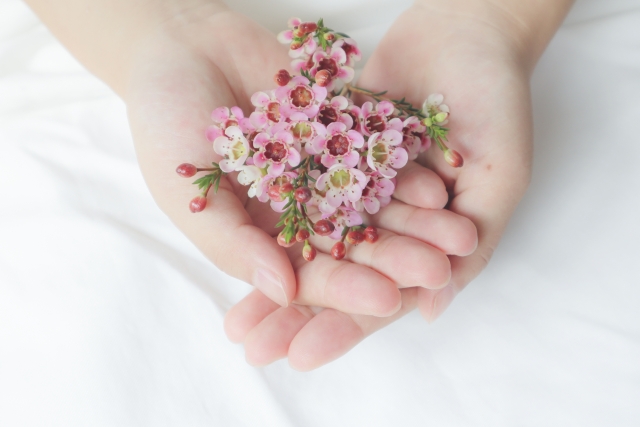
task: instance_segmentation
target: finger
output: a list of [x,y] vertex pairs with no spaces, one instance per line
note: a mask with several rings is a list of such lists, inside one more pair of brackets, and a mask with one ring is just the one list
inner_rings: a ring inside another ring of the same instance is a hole
[[293,304],[288,307],[280,308],[270,314],[248,333],[244,342],[245,350],[245,356],[248,363],[254,366],[264,366],[287,356],[290,344],[298,332],[313,318],[314,314],[309,307]]
[[344,260],[337,261],[325,253],[318,253],[314,261],[307,261],[301,256],[300,247],[294,247],[289,249],[292,262],[296,271],[298,290],[294,300],[296,304],[309,306],[330,307],[344,312],[364,314],[376,316],[388,316],[396,312],[401,305],[400,294],[395,283],[387,277],[366,266]]
[[414,238],[429,244],[447,254],[452,254],[460,256],[465,256],[474,252],[477,246],[477,229],[471,220],[448,210],[440,209],[435,210],[420,208],[396,201],[392,201],[389,205],[379,211],[376,215],[372,215],[369,221],[371,225],[389,230],[398,234]]
[[414,206],[429,209],[441,209],[448,203],[448,194],[441,178],[433,171],[413,161],[409,161],[406,166],[398,171],[395,192],[394,190],[393,198]]
[[388,325],[408,313],[415,308],[417,288],[402,290],[402,308],[392,316],[384,318],[378,318],[370,316],[350,315],[331,309],[326,309],[315,316],[303,326],[290,343],[288,351],[289,364],[295,369],[301,371],[309,371],[332,361],[343,355],[365,338],[374,332]]
[[282,306],[274,302],[266,296],[260,291],[256,289],[250,293],[227,312],[224,319],[224,329],[226,334],[230,341],[237,343],[243,342],[247,334],[266,317]]
[[[388,277],[396,283],[399,288],[420,286],[435,289],[446,286],[450,278],[450,267],[448,258],[444,253],[430,245],[410,237],[402,236],[386,230],[378,229],[379,239],[373,244],[363,243],[356,246],[347,245],[346,259],[358,264],[366,266]],[[322,250],[328,252],[335,242],[328,239],[316,238],[312,241]]]

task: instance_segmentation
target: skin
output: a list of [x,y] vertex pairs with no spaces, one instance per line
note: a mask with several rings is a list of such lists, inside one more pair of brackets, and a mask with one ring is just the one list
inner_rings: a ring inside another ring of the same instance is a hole
[[[204,212],[194,215],[187,208],[189,200],[196,195],[192,180],[179,179],[173,171],[183,161],[204,166],[218,160],[202,134],[211,121],[208,113],[218,106],[238,106],[250,112],[249,96],[256,91],[274,87],[273,73],[289,64],[286,51],[268,31],[216,1],[68,0],[57,2],[30,0],[29,4],[72,53],[125,100],[141,170],[157,204],[212,262],[229,274],[259,287],[226,314],[225,329],[231,341],[244,342],[248,362],[260,366],[286,356],[294,369],[310,370],[339,357],[367,336],[417,307],[426,318],[432,321],[485,266],[529,180],[531,156],[531,120],[528,84],[531,69],[570,5],[550,7],[541,20],[537,8],[516,5],[514,11],[496,6],[497,2],[474,0],[418,2],[396,22],[364,69],[359,85],[372,89],[388,90],[392,98],[405,96],[417,106],[430,92],[442,92],[452,110],[450,145],[465,157],[465,166],[459,171],[447,166],[436,148],[400,172],[393,203],[366,221],[380,228],[379,242],[350,248],[346,260],[336,262],[327,254],[331,244],[314,240],[321,252],[311,264],[301,259],[301,246],[285,250],[276,244],[274,225],[277,217],[268,206],[249,198],[233,176],[223,182]],[[283,288],[265,287],[256,273],[261,267],[280,279]],[[458,10],[474,10],[470,15],[460,14]]]

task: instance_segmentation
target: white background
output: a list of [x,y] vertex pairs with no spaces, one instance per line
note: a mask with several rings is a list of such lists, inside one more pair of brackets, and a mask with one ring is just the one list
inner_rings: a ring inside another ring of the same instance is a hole
[[[536,149],[533,181],[488,269],[464,291],[438,321],[428,326],[415,312],[373,336],[338,361],[310,373],[297,373],[283,360],[261,370],[246,365],[241,346],[228,343],[221,328],[225,311],[251,289],[215,270],[154,205],[137,167],[122,102],[71,58],[23,4],[16,0],[0,0],[0,427],[55,426],[298,426],[639,426],[640,417],[640,0],[580,1],[542,59],[533,79]],[[348,19],[364,0],[315,2],[315,8],[291,2],[237,2],[235,7],[249,12],[276,31],[289,15],[322,16],[364,43],[369,53],[400,8],[397,1],[368,2],[360,19]]]

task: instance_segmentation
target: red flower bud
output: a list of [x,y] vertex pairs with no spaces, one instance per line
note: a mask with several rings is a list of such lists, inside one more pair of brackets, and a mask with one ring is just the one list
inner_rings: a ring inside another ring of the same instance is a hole
[[309,239],[310,235],[309,231],[305,229],[300,229],[296,234],[296,236],[295,237],[297,242],[302,242],[308,239]]
[[375,243],[378,239],[379,238],[376,227],[368,226],[364,231],[364,238],[366,242],[371,243]]
[[306,22],[301,24],[299,28],[302,32],[306,34],[314,32],[317,28],[317,24],[313,22]]
[[278,71],[274,77],[275,82],[280,86],[284,86],[288,84],[292,77],[291,76],[287,70],[283,69],[282,69]]
[[335,228],[334,224],[330,221],[326,219],[322,219],[315,223],[314,228],[314,232],[319,235],[322,236],[327,236],[331,234],[335,229]]
[[319,70],[315,75],[314,77],[317,85],[324,87],[328,85],[331,81],[332,77],[331,73],[327,70]]
[[294,38],[302,38],[305,34],[303,30],[299,27],[295,27],[292,33],[292,34]]
[[342,242],[338,242],[336,243],[335,243],[331,250],[331,255],[332,255],[334,259],[339,260],[343,259],[345,257],[346,253],[346,247],[344,243]]
[[307,187],[300,187],[295,190],[294,195],[295,198],[298,202],[303,204],[308,202],[311,199],[312,195],[311,190]]
[[304,44],[300,41],[293,41],[290,46],[291,51],[292,50],[296,50],[303,46],[301,45]]
[[312,261],[316,258],[317,253],[316,249],[307,242],[305,242],[302,253],[304,259],[308,261]]
[[207,201],[206,197],[202,196],[198,196],[193,199],[190,202],[189,206],[190,210],[194,213],[203,211],[207,205]]
[[328,41],[331,41],[335,39],[335,35],[332,33],[327,33],[324,35],[324,39]]
[[446,162],[450,165],[457,168],[463,166],[463,159],[461,155],[456,151],[451,149],[447,149],[444,153],[444,157]]
[[271,185],[268,190],[268,194],[271,200],[276,201],[274,202],[279,202],[283,201],[283,199],[280,192],[280,186],[278,185]]
[[293,189],[293,185],[291,184],[292,183],[286,182],[281,185],[280,186],[280,191],[279,189],[280,195],[284,195],[290,193]]
[[291,247],[297,243],[296,239],[292,238],[287,244],[287,242],[284,235],[280,233],[277,238],[277,243],[281,246],[285,247],[286,248]]
[[361,243],[365,240],[365,235],[362,231],[358,230],[353,230],[349,232],[348,232],[346,236],[346,241],[351,244],[353,245],[357,245]]
[[182,163],[184,164],[179,165],[176,170],[176,173],[183,177],[188,178],[193,176],[196,174],[197,170],[196,166],[192,164],[186,163]]

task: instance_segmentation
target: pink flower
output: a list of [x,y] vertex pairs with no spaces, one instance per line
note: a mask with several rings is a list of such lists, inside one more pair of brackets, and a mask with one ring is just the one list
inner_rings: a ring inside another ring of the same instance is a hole
[[350,38],[341,38],[333,44],[334,47],[341,48],[345,52],[347,60],[346,61],[346,65],[353,67],[357,61],[360,61],[362,56],[361,52],[357,45],[356,41]]
[[336,80],[340,80],[344,83],[348,83],[353,80],[354,75],[354,71],[352,67],[346,65],[347,57],[344,50],[334,45],[328,53],[321,49],[317,49],[313,54],[312,59],[314,64],[309,73],[313,76],[320,70],[327,70],[331,76],[331,82],[326,85],[327,90],[331,90],[334,88]]
[[223,106],[213,110],[211,117],[214,124],[208,127],[206,131],[206,138],[212,142],[220,136],[224,135],[225,129],[232,126],[239,126],[243,133],[247,133],[246,127],[250,124],[247,118],[245,118],[242,110],[236,106],[230,109]]
[[393,193],[395,189],[395,186],[393,182],[379,173],[374,171],[369,176],[369,180],[365,188],[362,193],[362,198],[353,203],[354,209],[358,211],[366,210],[370,214],[376,214],[380,208],[389,204]]
[[296,76],[285,86],[280,87],[276,90],[275,94],[281,105],[280,112],[288,117],[297,112],[303,113],[311,119],[317,115],[321,104],[327,96],[327,89],[314,84],[311,88],[309,84],[309,80],[302,76]]
[[251,124],[257,129],[261,129],[269,125],[283,121],[284,119],[280,112],[280,101],[275,96],[275,94],[272,90],[267,93],[263,92],[257,92],[252,95],[251,100],[252,104],[257,108],[250,116]]
[[362,105],[361,114],[361,118],[362,130],[365,135],[371,135],[377,132],[382,132],[389,129],[394,129],[398,131],[402,131],[402,121],[398,118],[391,118],[395,108],[391,102],[387,101],[381,101],[373,109],[373,104],[370,102],[366,102]]
[[359,213],[352,209],[347,207],[339,207],[331,217],[332,222],[334,223],[335,229],[329,236],[331,238],[335,240],[340,240],[342,236],[342,233],[345,227],[352,227],[360,225],[363,223],[363,219]]
[[283,123],[271,126],[267,131],[259,133],[253,140],[253,145],[257,151],[253,157],[253,161],[256,166],[260,168],[268,167],[267,173],[272,176],[279,176],[285,171],[285,162],[292,166],[297,166],[300,162],[300,153],[294,146],[295,141],[292,134],[286,130],[287,124]]
[[268,174],[263,176],[255,183],[256,187],[255,195],[260,202],[265,202],[270,200],[270,205],[273,210],[277,212],[282,212],[284,207],[288,203],[288,199],[282,198],[275,200],[269,195],[269,189],[274,186],[278,188],[283,184],[287,182],[291,183],[297,176],[297,173],[293,172],[285,172],[281,175],[275,176]]
[[356,167],[360,157],[359,153],[354,149],[361,148],[364,144],[364,138],[359,132],[352,130],[347,131],[347,127],[344,123],[336,122],[330,124],[326,129],[326,134],[317,136],[310,144],[307,144],[305,148],[309,154],[322,154],[321,162],[325,167],[329,168],[336,164],[343,164],[350,168]]
[[397,173],[394,169],[398,169],[404,167],[408,160],[408,154],[406,150],[398,145],[402,144],[403,136],[399,131],[393,129],[389,129],[381,133],[376,133],[371,136],[368,141],[368,147],[367,162],[370,168],[375,171],[379,171],[384,177],[389,178],[395,177]]
[[[338,207],[345,202],[355,202],[361,197],[362,191],[366,186],[368,179],[364,173],[358,169],[350,168],[343,164],[334,164],[324,174],[320,175],[315,184],[315,189],[326,193],[325,203],[334,208]],[[322,207],[318,207],[323,211]]]
[[[298,58],[305,55],[310,55],[317,49],[317,44],[312,33],[303,34],[298,28],[304,23],[298,18],[293,17],[289,19],[288,24],[289,29],[281,32],[277,35],[277,40],[283,44],[290,44],[291,48],[289,51],[289,56],[293,58]],[[295,43],[294,38],[302,39],[302,43]],[[306,24],[315,24],[310,22]]]
[[289,118],[289,129],[292,134],[297,145],[299,147],[303,146],[310,142],[319,135],[323,135],[326,134],[326,127],[320,123],[308,121],[310,120],[304,113],[294,113]]
[[404,121],[402,130],[403,138],[402,147],[407,150],[409,160],[415,160],[420,152],[422,152],[429,148],[431,142],[429,137],[426,133],[426,127],[418,117],[414,116],[410,116]]
[[248,156],[250,149],[249,143],[243,134],[240,128],[236,126],[232,126],[225,129],[225,136],[220,136],[215,139],[213,143],[213,148],[216,153],[225,157],[219,164],[221,170],[226,173],[238,170],[243,166]]
[[349,106],[349,102],[348,99],[342,96],[336,96],[329,100],[325,98],[316,117],[316,120],[326,126],[335,122],[343,122],[347,127],[347,129],[352,129],[354,122],[353,117],[346,111]]

